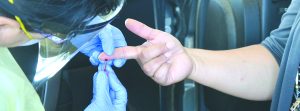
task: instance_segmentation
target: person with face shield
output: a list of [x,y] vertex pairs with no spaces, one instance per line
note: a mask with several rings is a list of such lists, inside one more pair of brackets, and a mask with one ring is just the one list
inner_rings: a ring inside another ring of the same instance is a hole
[[[122,8],[124,4],[125,0],[1,0],[0,3],[0,87],[0,110],[7,110],[11,111],[16,110],[31,110],[35,111],[44,110],[40,101],[34,89],[38,87],[54,75],[79,52],[81,52],[90,57],[90,60],[93,65],[98,66],[98,71],[93,78],[93,98],[89,106],[85,110],[90,111],[94,110],[117,111],[126,110],[127,96],[126,90],[118,79],[111,67],[111,65],[118,67],[124,66],[126,59],[116,59],[111,61],[109,65],[104,64],[97,57],[103,52],[109,55],[113,53],[115,48],[127,46],[122,31],[110,24],[115,18]],[[32,86],[26,78],[22,71],[6,47],[11,47],[31,45],[39,42],[39,57],[36,72]],[[102,67],[106,67],[104,71]]]

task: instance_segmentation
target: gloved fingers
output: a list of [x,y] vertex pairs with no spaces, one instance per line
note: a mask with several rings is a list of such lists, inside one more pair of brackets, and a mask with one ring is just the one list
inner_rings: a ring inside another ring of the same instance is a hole
[[125,62],[126,64],[126,59],[115,59],[113,62],[114,66],[119,68],[123,66],[124,66]]
[[117,111],[114,109],[116,109],[114,105],[112,103],[112,97],[111,99],[109,80],[106,71],[103,71],[99,70],[93,77],[93,97],[92,101],[89,106],[84,110],[87,111],[94,111],[98,110],[109,111]]
[[93,101],[83,110],[86,111],[96,111],[96,109],[98,109],[97,103],[96,105]]
[[[115,59],[113,62],[114,66],[119,68],[123,66],[126,62],[126,59],[124,58],[120,59]],[[115,49],[116,48],[127,46],[127,43],[124,41],[126,40],[122,41],[115,41],[120,43],[117,44],[114,45],[116,45]],[[125,42],[123,43],[120,42]]]
[[107,67],[107,71],[109,71],[109,76],[108,76],[109,78],[110,90],[114,92],[115,92],[115,99],[112,100],[113,104],[117,109],[122,110],[126,109],[127,99],[127,92],[125,88],[121,83],[114,72],[111,67]]
[[115,49],[114,44],[114,40],[112,38],[112,34],[110,30],[108,29],[110,28],[105,28],[99,33],[99,37],[101,41],[103,50],[106,54],[111,55],[112,55],[113,51],[114,53],[114,47]]
[[99,70],[97,74],[94,75],[93,80],[93,87],[94,99],[96,99],[96,101],[103,101],[100,99],[106,98],[104,99],[109,99],[110,101],[109,91],[110,87],[109,89],[109,80],[107,76],[106,72],[102,71]]
[[110,95],[111,100],[115,100],[116,98],[116,92],[110,89],[110,93],[109,91]]
[[102,52],[102,47],[99,46],[101,46],[101,42],[99,38],[97,37],[99,36],[96,36],[94,37],[85,44],[80,51],[81,52],[89,57],[93,54],[94,51],[97,51]]
[[[97,89],[98,88],[94,87],[96,85],[97,79],[96,81],[98,74],[98,72],[97,72],[93,75],[93,95],[97,93]],[[96,99],[94,96],[91,102],[94,102]]]
[[[116,48],[127,46],[127,44],[125,38],[123,34],[118,28],[111,25],[108,26],[111,27],[111,32],[113,35],[115,49]],[[113,61],[114,66],[119,68],[123,66],[126,62],[126,59],[117,59]]]
[[[114,38],[114,48],[117,48],[127,46],[127,44],[125,40],[126,39],[120,39]],[[119,36],[117,35],[115,36],[113,37],[115,37]]]
[[92,65],[96,66],[100,64],[100,62],[98,58],[98,57],[100,54],[100,52],[98,51],[94,51],[91,55],[89,59]]
[[127,43],[123,34],[118,28],[111,25],[107,26],[110,27],[111,31],[111,32],[113,35],[112,34],[114,41],[114,46],[115,48],[127,46]]

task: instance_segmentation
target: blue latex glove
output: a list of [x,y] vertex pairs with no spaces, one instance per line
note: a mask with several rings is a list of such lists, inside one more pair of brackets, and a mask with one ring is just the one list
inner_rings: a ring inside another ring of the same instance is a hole
[[85,110],[86,111],[126,111],[127,97],[127,93],[125,88],[118,79],[111,67],[107,65],[106,67],[106,71],[103,71],[103,69],[104,65],[100,64],[98,68],[98,72],[94,74],[93,81],[93,97],[92,101],[89,105]]
[[[100,63],[98,56],[99,58],[100,53],[104,52],[109,55],[112,55],[114,51],[114,49],[120,47],[127,46],[127,44],[123,35],[121,31],[117,28],[109,24],[107,26],[102,29],[101,30],[97,36],[91,39],[88,43],[87,47],[86,47],[79,52],[81,52],[90,57],[90,62],[95,66],[99,65],[101,62]],[[121,67],[125,64],[126,60],[124,59],[118,59],[112,61],[114,66],[117,67]]]

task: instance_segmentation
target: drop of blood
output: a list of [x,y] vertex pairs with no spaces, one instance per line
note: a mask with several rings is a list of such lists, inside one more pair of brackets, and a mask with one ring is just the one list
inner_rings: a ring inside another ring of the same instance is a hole
[[106,68],[108,59],[105,59],[104,71],[106,72]]

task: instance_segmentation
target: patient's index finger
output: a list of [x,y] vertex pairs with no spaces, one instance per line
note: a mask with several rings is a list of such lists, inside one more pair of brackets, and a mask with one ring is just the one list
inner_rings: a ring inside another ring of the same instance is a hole
[[103,61],[105,61],[115,59],[135,59],[137,58],[139,53],[140,53],[140,49],[137,47],[130,46],[126,46],[124,47],[116,48],[114,52],[111,56],[109,56],[104,53],[102,53],[99,55],[99,59]]
[[158,33],[158,31],[152,28],[151,28],[144,24],[140,22],[133,19],[127,19],[125,22],[125,24],[128,30],[129,30],[139,36],[147,40],[153,40]]

